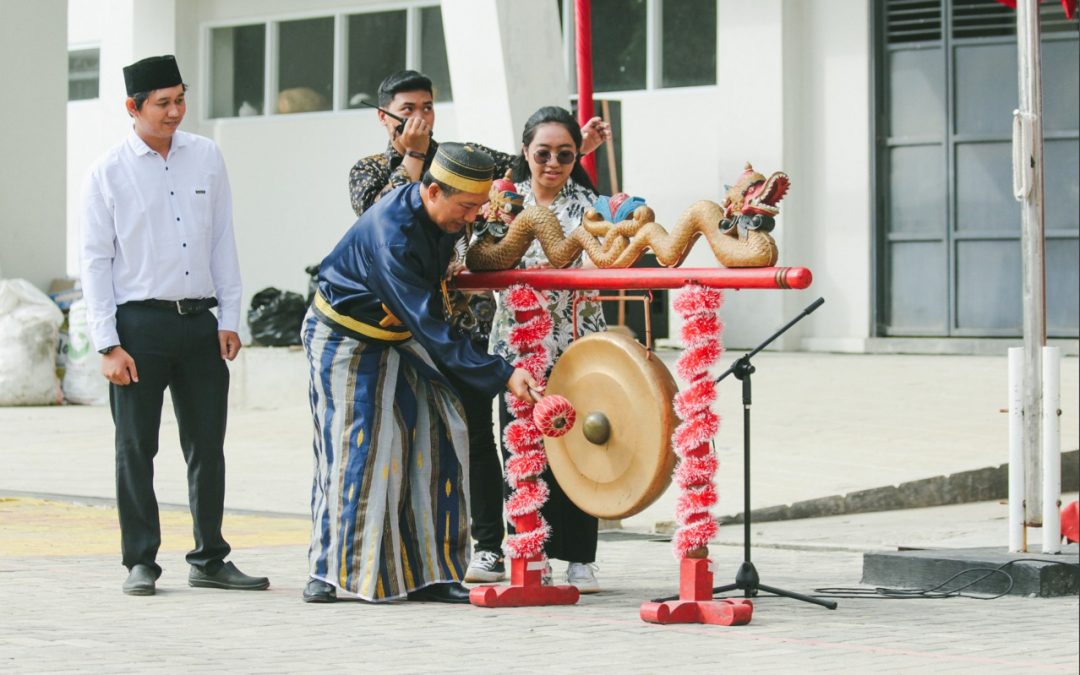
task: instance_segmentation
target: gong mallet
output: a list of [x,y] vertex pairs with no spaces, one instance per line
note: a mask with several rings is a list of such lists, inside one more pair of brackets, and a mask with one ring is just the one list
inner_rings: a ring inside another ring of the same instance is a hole
[[720,382],[729,375],[733,375],[742,382],[744,472],[744,508],[743,513],[744,535],[744,560],[736,574],[734,583],[714,588],[713,595],[738,589],[743,591],[745,599],[757,596],[759,590],[832,609],[836,609],[837,603],[762,584],[758,573],[751,559],[751,471],[750,467],[751,449],[750,439],[751,419],[751,376],[756,370],[750,359],[798,322],[824,304],[824,297],[819,297],[799,314],[755,348],[735,361],[728,370],[721,374],[715,381]]

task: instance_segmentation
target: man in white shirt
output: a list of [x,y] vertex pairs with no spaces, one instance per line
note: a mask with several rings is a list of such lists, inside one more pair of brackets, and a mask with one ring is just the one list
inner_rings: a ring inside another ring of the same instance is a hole
[[[122,589],[129,595],[152,595],[161,570],[155,560],[161,540],[158,507],[153,487],[153,459],[156,454],[164,390],[170,389],[188,472],[189,503],[194,523],[195,547],[187,556],[190,586],[250,590],[268,589],[268,578],[247,576],[224,560],[231,550],[221,533],[225,484],[224,443],[229,376],[226,360],[233,360],[241,347],[237,331],[240,312],[241,284],[232,225],[230,187],[222,155],[212,140],[177,130],[186,112],[185,89],[173,55],[147,58],[123,68],[127,91],[126,108],[133,121],[132,133],[93,165],[83,189],[81,234],[82,283],[94,347],[103,354],[102,371],[110,383],[110,401],[115,426],[117,502],[121,528],[123,564],[130,570]],[[217,318],[208,310],[218,305]]]

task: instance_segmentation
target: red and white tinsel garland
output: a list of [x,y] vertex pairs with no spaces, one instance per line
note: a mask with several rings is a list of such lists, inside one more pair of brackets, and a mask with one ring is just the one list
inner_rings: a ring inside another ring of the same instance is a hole
[[713,478],[718,467],[718,459],[710,444],[719,427],[719,416],[710,409],[716,400],[716,384],[708,370],[719,360],[723,350],[720,338],[723,326],[717,314],[724,298],[720,290],[688,285],[675,301],[674,306],[684,321],[680,334],[685,349],[675,365],[678,375],[690,384],[677,394],[674,403],[675,412],[682,421],[673,434],[674,452],[681,459],[673,477],[682,492],[676,505],[676,519],[679,526],[672,541],[677,559],[686,558],[688,552],[705,548],[719,527],[709,510],[718,502]]
[[[539,476],[547,465],[542,435],[533,418],[533,405],[508,396],[507,408],[515,418],[504,430],[503,441],[511,456],[506,463],[506,480],[514,491],[505,503],[507,515],[514,520],[516,533],[508,537],[504,547],[505,553],[510,559],[539,557],[550,534],[550,526],[538,512],[549,497],[549,487]],[[504,296],[508,309],[514,311],[516,325],[510,330],[509,343],[518,357],[513,366],[527,370],[542,387],[551,359],[550,351],[543,345],[552,332],[553,324],[540,295],[529,286],[516,285],[509,288]]]

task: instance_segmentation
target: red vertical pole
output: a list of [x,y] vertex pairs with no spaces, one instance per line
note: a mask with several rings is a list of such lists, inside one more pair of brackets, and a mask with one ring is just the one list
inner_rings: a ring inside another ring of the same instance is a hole
[[[591,0],[575,0],[575,26],[576,68],[578,88],[578,113],[579,123],[583,125],[594,116],[591,31]],[[597,174],[595,152],[581,158],[581,163],[589,175],[595,185],[597,181]]]

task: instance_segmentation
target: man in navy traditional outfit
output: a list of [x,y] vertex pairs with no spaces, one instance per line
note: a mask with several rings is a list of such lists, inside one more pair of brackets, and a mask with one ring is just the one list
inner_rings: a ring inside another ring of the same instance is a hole
[[314,426],[315,475],[312,493],[313,534],[309,551],[309,581],[303,595],[307,602],[331,602],[341,593],[373,602],[403,597],[413,600],[468,603],[468,591],[461,583],[469,557],[468,435],[458,394],[444,375],[448,372],[490,398],[506,387],[519,399],[531,401],[537,384],[528,373],[474,347],[467,337],[451,329],[443,317],[439,286],[463,227],[475,219],[491,184],[494,163],[487,154],[469,145],[443,143],[423,179],[388,193],[359,219],[320,265],[318,291],[303,325],[303,340],[310,364],[310,395]]

